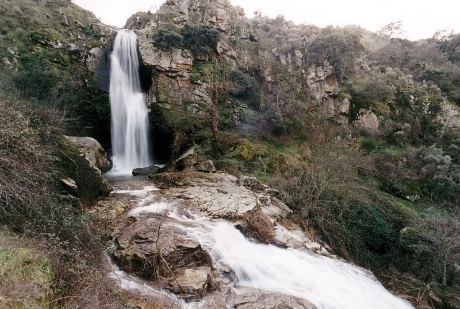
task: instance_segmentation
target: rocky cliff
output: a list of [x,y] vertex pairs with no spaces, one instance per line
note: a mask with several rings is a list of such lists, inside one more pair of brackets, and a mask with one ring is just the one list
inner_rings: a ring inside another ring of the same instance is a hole
[[[343,125],[354,124],[357,128],[376,133],[389,116],[379,106],[355,101],[351,102],[353,95],[353,84],[366,79],[384,79],[387,84],[412,83],[413,77],[392,71],[381,73],[382,66],[375,61],[374,53],[368,45],[377,36],[362,29],[350,27],[341,29],[331,28],[322,29],[312,26],[292,24],[281,17],[274,20],[260,16],[250,19],[245,16],[242,8],[232,7],[228,1],[199,1],[171,0],[162,5],[158,12],[137,13],[128,20],[126,27],[135,30],[139,37],[139,50],[144,67],[148,101],[153,111],[157,129],[164,133],[169,133],[179,147],[199,142],[206,130],[215,131],[236,130],[240,132],[260,132],[260,128],[285,131],[299,112],[314,115]],[[458,119],[457,112],[447,112],[449,108],[457,110],[456,106],[446,102],[444,116],[438,115],[440,120],[450,117],[447,126],[457,127]],[[160,129],[158,121],[163,123]]]

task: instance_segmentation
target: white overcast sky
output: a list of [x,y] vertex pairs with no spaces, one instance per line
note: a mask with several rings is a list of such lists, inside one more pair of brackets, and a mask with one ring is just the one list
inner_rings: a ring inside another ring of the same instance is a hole
[[[254,11],[261,11],[263,15],[274,17],[282,15],[296,23],[307,23],[319,26],[336,25],[342,26],[347,25],[359,25],[371,31],[376,31],[384,25],[394,21],[402,21],[406,37],[410,39],[419,39],[431,37],[438,30],[453,30],[460,33],[460,0],[381,0],[377,1],[371,0],[229,0],[233,4],[243,7],[247,16],[252,16]],[[104,23],[120,27],[124,25],[128,17],[139,11],[156,11],[165,0],[73,0],[73,2],[91,11]]]

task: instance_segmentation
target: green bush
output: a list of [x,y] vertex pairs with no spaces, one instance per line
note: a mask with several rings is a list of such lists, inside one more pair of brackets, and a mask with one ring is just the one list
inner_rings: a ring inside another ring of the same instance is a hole
[[362,149],[368,153],[369,153],[377,149],[378,145],[376,141],[373,138],[369,137],[360,137],[358,141],[358,143],[361,149]]
[[310,63],[321,65],[326,59],[333,67],[336,76],[340,83],[354,72],[355,64],[357,57],[364,51],[359,39],[359,34],[352,32],[340,31],[333,29],[325,29],[322,33],[313,40],[307,47],[307,58]]
[[232,85],[229,91],[230,96],[238,100],[246,103],[247,105],[257,109],[259,108],[260,96],[260,87],[258,81],[254,77],[239,70],[236,70],[231,72],[229,77]]
[[217,47],[220,37],[219,31],[214,28],[208,27],[190,25],[186,25],[182,28],[181,33],[183,37],[183,43],[184,47],[192,52],[196,56],[203,56],[207,57],[213,55]]
[[184,40],[183,36],[179,33],[171,30],[163,29],[158,29],[160,30],[156,31],[153,37],[153,44],[157,47],[165,51],[171,50],[173,48],[182,48],[183,46],[183,40]]

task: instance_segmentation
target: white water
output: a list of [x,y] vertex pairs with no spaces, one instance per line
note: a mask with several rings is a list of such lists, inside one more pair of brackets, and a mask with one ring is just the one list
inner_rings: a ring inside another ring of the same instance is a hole
[[229,268],[234,272],[238,285],[281,293],[307,299],[316,305],[318,309],[361,309],[404,309],[413,308],[409,303],[393,295],[382,286],[371,273],[353,265],[331,258],[312,253],[290,249],[283,249],[275,246],[256,243],[250,241],[230,223],[225,221],[212,221],[206,218],[193,217],[189,219],[182,217],[175,217],[189,223],[185,228],[192,237],[197,238],[203,247],[210,253],[216,266],[221,269]]
[[[230,268],[235,275],[235,287],[248,287],[290,295],[309,300],[320,309],[404,309],[414,308],[411,304],[393,295],[382,286],[371,273],[363,269],[336,259],[293,249],[283,249],[275,246],[256,243],[247,239],[229,222],[222,220],[216,220],[180,211],[173,204],[169,204],[169,211],[167,215],[177,220],[180,228],[187,232],[190,237],[198,240],[202,246],[212,256],[215,267],[223,271]],[[164,213],[168,205],[163,202],[154,201],[145,204],[145,199],[139,199],[139,207],[131,210],[131,215],[138,216],[148,213]],[[190,307],[201,307],[196,304],[191,304]]]
[[151,160],[149,152],[148,134],[149,130],[148,110],[141,90],[139,76],[139,61],[137,51],[137,37],[135,33],[129,30],[120,30],[115,39],[113,52],[111,56],[110,96],[112,127],[112,133],[113,167],[109,174],[116,175],[130,175],[134,168],[145,167],[151,165]]

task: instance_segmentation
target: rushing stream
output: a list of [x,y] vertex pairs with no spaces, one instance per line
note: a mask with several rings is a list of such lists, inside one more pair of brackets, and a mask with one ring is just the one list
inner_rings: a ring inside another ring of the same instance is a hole
[[[155,199],[155,189],[146,186],[144,190],[122,191],[117,193],[130,194],[138,201],[138,206],[130,211],[129,215],[141,218],[151,213],[162,214],[174,218],[177,225],[187,233],[188,237],[198,240],[202,246],[210,255],[216,268],[223,271],[231,269],[235,276],[235,287],[249,287],[267,291],[271,291],[306,299],[315,304],[318,309],[340,308],[345,309],[404,309],[413,308],[408,302],[393,295],[382,286],[371,273],[361,268],[337,259],[316,254],[311,252],[280,248],[275,246],[258,243],[248,240],[232,223],[222,219],[213,219],[181,210],[178,205]],[[118,270],[113,274],[125,288],[133,288],[138,291],[160,293],[160,291],[150,288],[145,284],[140,284],[122,272]],[[181,302],[181,307],[196,308],[201,308],[199,303],[187,304]]]
[[119,175],[130,175],[134,168],[145,167],[151,164],[151,160],[149,152],[148,134],[149,130],[148,110],[141,90],[139,76],[139,62],[137,50],[137,37],[134,32],[127,30],[120,30],[117,35],[114,43],[113,52],[111,56],[110,96],[112,127],[113,168],[110,174]]

